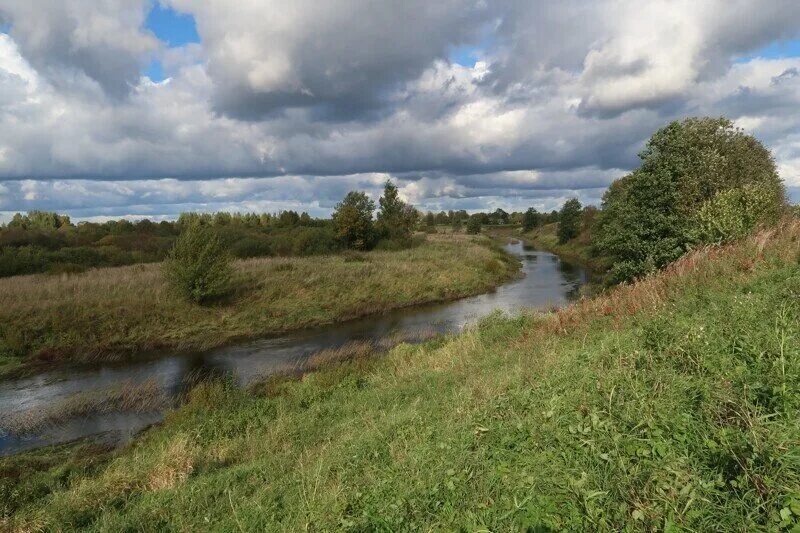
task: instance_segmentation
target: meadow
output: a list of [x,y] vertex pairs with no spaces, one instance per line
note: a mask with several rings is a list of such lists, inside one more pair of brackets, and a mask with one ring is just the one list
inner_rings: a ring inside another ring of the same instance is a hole
[[196,387],[185,405],[124,450],[104,451],[89,444],[46,449],[0,460],[0,527],[23,530],[155,530],[374,531],[462,530],[483,531],[616,530],[713,531],[792,530],[800,522],[800,223],[795,219],[730,245],[699,248],[661,271],[552,313],[533,313],[515,317],[491,316],[463,334],[418,345],[400,345],[381,357],[359,356],[295,378],[272,379],[246,392],[216,381]]
[[513,277],[519,264],[485,237],[431,235],[415,247],[398,251],[347,252],[310,258],[257,258],[234,261],[233,293],[211,305],[197,305],[175,295],[164,281],[160,264],[144,264],[113,268],[99,268],[77,274],[17,276],[0,280],[0,374],[8,375],[61,362],[86,362],[118,359],[159,350],[203,350],[236,340],[320,325],[426,302],[441,301],[484,292]]

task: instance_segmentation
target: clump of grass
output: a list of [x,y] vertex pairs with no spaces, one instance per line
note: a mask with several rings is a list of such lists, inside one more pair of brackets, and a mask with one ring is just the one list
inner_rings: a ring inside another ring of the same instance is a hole
[[[734,245],[697,250],[663,272],[554,312],[511,317],[493,316],[460,335],[421,345],[400,344],[383,357],[343,360],[298,379],[282,381],[267,394],[248,394],[219,386],[185,405],[134,445],[96,469],[77,469],[67,483],[53,483],[41,498],[29,482],[12,483],[0,502],[10,528],[127,530],[147,523],[174,530],[593,530],[780,531],[797,527],[800,506],[800,388],[800,222],[793,221]],[[49,481],[74,463],[66,461],[36,474]],[[164,470],[164,485],[152,485],[153,473]],[[171,449],[178,451],[176,463],[164,463]],[[21,465],[25,454],[11,460]]]

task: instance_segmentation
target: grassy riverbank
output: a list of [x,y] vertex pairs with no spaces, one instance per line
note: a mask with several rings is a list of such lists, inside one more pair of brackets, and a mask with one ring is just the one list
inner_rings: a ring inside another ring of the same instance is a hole
[[443,300],[484,292],[515,275],[519,263],[484,239],[455,235],[429,237],[425,243],[405,251],[356,253],[308,258],[260,258],[235,262],[235,292],[229,300],[209,307],[189,303],[171,293],[164,282],[159,264],[97,269],[80,274],[58,276],[38,275],[0,279],[0,374],[18,371],[24,364],[121,358],[141,351],[161,349],[205,349],[234,340],[334,322],[419,303]]
[[307,375],[301,380],[274,381],[248,393],[212,384],[196,389],[188,404],[129,448],[103,456],[84,447],[43,450],[0,461],[0,510],[9,529],[182,530],[613,530],[774,530],[796,526],[800,511],[800,222],[795,221],[736,245],[698,250],[662,272],[551,314],[491,319],[463,335],[418,346],[402,345],[381,358],[362,358]]
[[599,273],[607,271],[610,265],[608,260],[598,256],[592,252],[592,241],[590,233],[584,229],[577,236],[566,243],[559,243],[557,234],[558,228],[558,223],[551,223],[536,228],[529,232],[519,233],[516,237],[538,248],[557,254],[565,259],[572,261]]

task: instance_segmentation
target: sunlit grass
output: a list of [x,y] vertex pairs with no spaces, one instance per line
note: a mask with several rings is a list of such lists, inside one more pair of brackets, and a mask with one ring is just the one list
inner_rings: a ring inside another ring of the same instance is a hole
[[57,448],[0,460],[0,471],[16,473],[0,483],[0,514],[9,528],[33,529],[156,530],[588,530],[776,530],[797,525],[800,503],[800,224],[796,220],[735,245],[698,250],[657,275],[552,313],[490,318],[464,334],[419,345],[400,345],[383,357],[361,357],[359,345],[329,356],[332,366],[248,392],[212,382],[194,389],[187,404],[132,445],[99,464]]
[[450,299],[483,292],[512,277],[519,265],[487,241],[458,235],[431,236],[425,243],[405,251],[359,253],[292,259],[260,258],[235,262],[235,291],[228,300],[207,306],[192,304],[170,292],[163,279],[159,264],[97,269],[81,274],[57,276],[20,276],[0,280],[0,371],[18,369],[20,360],[44,363],[61,360],[84,361],[125,357],[145,350],[172,349],[205,349],[238,339],[334,322],[419,303]]

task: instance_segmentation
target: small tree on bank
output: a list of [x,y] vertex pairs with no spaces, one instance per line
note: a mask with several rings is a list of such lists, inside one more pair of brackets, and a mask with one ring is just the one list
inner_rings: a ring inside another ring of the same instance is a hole
[[349,248],[360,250],[370,249],[374,245],[376,234],[372,216],[375,209],[375,203],[364,192],[351,191],[346,196],[336,207],[332,217],[336,236]]
[[573,198],[566,202],[559,213],[558,236],[559,243],[563,244],[577,236],[580,229],[582,207],[579,201]]
[[467,234],[479,234],[481,231],[481,226],[482,226],[480,218],[476,216],[471,216],[466,225],[466,230]]
[[385,184],[383,196],[379,200],[380,209],[377,216],[376,229],[379,237],[393,241],[401,245],[408,245],[411,241],[413,229],[417,223],[419,215],[415,209],[400,199],[398,188],[388,179]]
[[198,303],[204,303],[224,295],[230,290],[232,271],[230,259],[220,240],[210,228],[196,224],[187,227],[179,236],[163,267],[166,280],[174,290],[188,300]]

